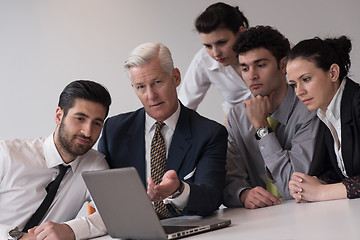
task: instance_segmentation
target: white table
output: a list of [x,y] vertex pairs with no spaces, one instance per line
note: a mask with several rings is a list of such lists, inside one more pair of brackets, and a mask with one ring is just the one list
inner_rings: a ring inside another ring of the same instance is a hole
[[[226,218],[232,220],[232,225],[226,228],[213,231],[192,236],[184,239],[249,239],[253,240],[262,239],[286,240],[307,239],[334,239],[339,240],[360,239],[360,199],[345,199],[341,200],[313,203],[295,203],[295,201],[285,201],[280,205],[252,210],[242,208],[224,209],[217,212],[212,218]],[[108,236],[96,238],[96,240],[109,240],[113,238]]]

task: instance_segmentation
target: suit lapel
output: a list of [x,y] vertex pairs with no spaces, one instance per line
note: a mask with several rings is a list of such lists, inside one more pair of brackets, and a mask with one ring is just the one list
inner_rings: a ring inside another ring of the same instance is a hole
[[168,155],[166,170],[172,169],[178,172],[180,167],[188,152],[191,146],[192,133],[191,132],[191,122],[189,112],[188,108],[187,110],[180,102],[181,106],[181,111],[179,117],[173,136]]
[[130,157],[130,161],[134,167],[138,170],[140,176],[144,184],[146,184],[145,169],[145,132],[144,134],[145,128],[145,113],[144,109],[141,109],[134,120],[133,124],[130,127],[127,132],[127,142],[128,156]]
[[349,79],[347,79],[341,102],[341,121],[342,149],[342,153],[346,171],[349,176],[353,176],[353,148],[355,139],[353,139],[353,134],[354,128],[353,123],[354,121],[352,117],[352,102],[355,91],[358,89],[358,85]]

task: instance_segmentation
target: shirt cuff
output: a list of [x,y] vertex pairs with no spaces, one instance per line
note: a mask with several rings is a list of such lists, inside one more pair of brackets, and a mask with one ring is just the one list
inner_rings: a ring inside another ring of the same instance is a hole
[[103,235],[105,235],[107,232],[106,228],[98,212],[96,212],[91,215],[86,217],[83,217],[72,220],[64,223],[70,226],[73,231],[75,235],[75,240],[91,238]]
[[185,208],[188,202],[190,193],[190,188],[189,184],[188,184],[184,182],[184,189],[182,193],[177,197],[172,199],[171,198],[167,198],[163,200],[164,204],[170,204],[170,203],[176,208],[181,211],[182,210]]

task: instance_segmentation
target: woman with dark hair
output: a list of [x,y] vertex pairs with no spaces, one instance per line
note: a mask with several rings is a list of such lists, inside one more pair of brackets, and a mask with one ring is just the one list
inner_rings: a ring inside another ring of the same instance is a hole
[[244,81],[240,76],[239,63],[236,55],[232,48],[238,36],[249,27],[248,21],[238,7],[233,7],[221,2],[209,6],[203,13],[199,15],[195,22],[196,28],[200,35],[202,43],[204,46],[194,57],[186,73],[179,91],[179,98],[184,105],[195,110],[203,99],[210,86],[213,85],[217,88],[225,100],[222,105],[223,111],[227,114],[232,106],[249,97],[251,94]]
[[287,60],[287,72],[289,79],[289,83],[293,85],[297,95],[311,111],[316,111],[322,123],[319,130],[324,132],[317,148],[322,150],[318,158],[314,159],[309,174],[315,176],[294,172],[289,183],[290,194],[299,202],[320,201],[347,198],[360,198],[360,85],[347,77],[351,63],[349,54],[351,50],[351,42],[345,35],[339,38],[329,38],[324,40],[317,38],[301,41],[291,51]]

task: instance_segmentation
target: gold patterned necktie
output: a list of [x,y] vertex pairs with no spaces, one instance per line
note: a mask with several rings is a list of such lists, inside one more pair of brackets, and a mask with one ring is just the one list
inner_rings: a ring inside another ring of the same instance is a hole
[[[280,195],[277,187],[268,179],[267,174],[265,174],[266,178],[266,190],[269,192],[273,195],[278,197],[281,198],[281,195]],[[271,117],[267,117],[267,120],[273,131],[276,135],[276,129],[278,125],[278,121],[275,119]]]
[[[166,160],[166,152],[165,143],[163,138],[161,134],[161,130],[165,123],[161,122],[156,122],[156,127],[155,131],[154,136],[151,143],[151,177],[155,184],[160,184],[162,180],[163,176],[165,172]],[[154,207],[160,218],[172,217],[172,215],[167,208],[163,202],[164,201],[154,201]]]

